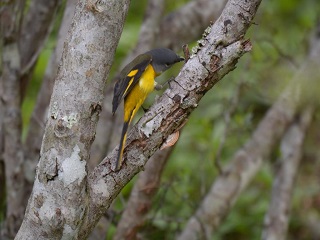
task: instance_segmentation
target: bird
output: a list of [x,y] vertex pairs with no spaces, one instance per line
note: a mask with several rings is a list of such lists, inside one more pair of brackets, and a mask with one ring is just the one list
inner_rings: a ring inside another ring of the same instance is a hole
[[118,152],[115,170],[120,171],[123,161],[123,152],[127,136],[128,128],[134,116],[145,100],[148,95],[152,92],[157,85],[155,78],[175,64],[184,60],[184,58],[178,55],[173,51],[167,48],[156,48],[139,55],[123,68],[123,69],[117,77],[116,83],[114,87],[114,94],[112,104],[112,114],[114,115],[120,103],[124,100],[124,119]]

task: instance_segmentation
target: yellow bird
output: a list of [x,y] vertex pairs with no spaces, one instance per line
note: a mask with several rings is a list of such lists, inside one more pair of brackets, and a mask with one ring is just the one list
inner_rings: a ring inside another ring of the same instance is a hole
[[155,78],[168,69],[176,63],[184,60],[184,59],[171,50],[166,48],[157,48],[159,49],[154,49],[138,56],[123,69],[120,74],[114,88],[113,107],[113,114],[115,113],[123,98],[124,100],[124,122],[121,136],[116,165],[116,171],[120,170],[123,160],[123,151],[127,135],[128,127],[136,113],[145,100],[149,93],[151,93],[156,85]]

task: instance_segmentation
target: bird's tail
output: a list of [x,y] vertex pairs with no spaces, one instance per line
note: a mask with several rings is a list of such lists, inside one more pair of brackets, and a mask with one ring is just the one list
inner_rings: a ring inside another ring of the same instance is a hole
[[123,152],[126,140],[127,134],[129,124],[130,123],[125,121],[123,125],[123,127],[121,137],[118,153],[118,155],[117,159],[116,166],[115,170],[117,171],[121,168],[123,160]]

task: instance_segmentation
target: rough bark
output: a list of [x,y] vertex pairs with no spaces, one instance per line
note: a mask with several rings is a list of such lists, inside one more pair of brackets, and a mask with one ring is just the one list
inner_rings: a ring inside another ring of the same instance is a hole
[[[170,41],[173,41],[171,48],[175,44],[177,49],[185,41],[193,40],[193,38],[199,36],[209,22],[207,13],[210,12],[210,16],[211,20],[218,18],[224,6],[226,1],[195,1],[188,4],[176,11],[170,14],[170,23],[168,21],[169,17],[164,18],[161,25],[162,32],[154,26],[157,22],[154,18],[146,27],[141,29],[140,36],[137,46],[133,52],[134,54],[145,51],[142,46],[154,46],[155,35],[160,36],[170,39],[166,39],[165,43],[170,45]],[[133,188],[125,209],[118,224],[116,233],[114,239],[123,239],[127,238],[136,239],[141,227],[143,226],[147,218],[152,202],[153,198],[157,193],[162,173],[167,161],[171,154],[173,148],[159,151],[147,162],[145,171],[141,172],[138,179]],[[195,16],[202,18],[202,21],[196,21],[193,25],[193,29],[198,29],[188,35],[186,40],[184,37],[184,28],[182,24],[177,24],[180,23],[185,22],[186,19],[195,18]],[[179,40],[166,32],[167,28],[164,28],[165,24],[172,24],[176,27],[175,32],[178,33],[182,33]],[[149,33],[150,36],[153,32],[153,36],[151,36],[145,40],[141,40],[142,36],[147,35],[143,32],[149,28],[158,30]],[[151,5],[148,12],[152,10],[154,6]],[[199,12],[204,13],[199,16]]]
[[41,148],[40,157],[33,189],[22,225],[15,239],[85,239],[91,229],[87,228],[86,221],[90,203],[88,196],[86,162],[89,157],[89,150],[94,137],[96,125],[101,106],[105,81],[111,66],[129,4],[129,1],[108,0],[108,1],[87,2],[79,1],[76,8],[68,40],[65,45],[61,63],[55,83],[49,107],[49,115]]
[[124,211],[118,224],[116,232],[113,239],[115,240],[126,239],[139,239],[138,236],[140,228],[142,227],[147,219],[147,215],[152,205],[153,198],[157,192],[160,184],[161,176],[168,158],[171,154],[173,147],[161,150],[154,154],[148,162],[147,162],[145,171],[141,172],[138,179],[133,188],[125,210]]
[[308,108],[299,115],[298,120],[292,123],[282,138],[280,149],[281,153],[280,165],[274,181],[272,192],[272,197],[269,208],[264,220],[264,227],[262,235],[262,239],[267,240],[277,240],[286,239],[290,209],[291,199],[294,185],[294,181],[296,177],[298,168],[302,155],[303,141],[308,127],[311,121],[313,109]]
[[[217,19],[224,7],[227,1],[197,0],[191,2],[177,10],[171,13],[161,20],[160,27],[156,25],[159,16],[161,16],[161,1],[150,1],[148,9],[151,13],[145,15],[144,21],[141,29],[138,42],[136,48],[126,58],[121,65],[123,66],[134,57],[138,54],[149,50],[153,47],[165,47],[180,50],[182,45],[186,43],[198,39],[211,20]],[[123,119],[119,114],[115,117],[110,116],[111,111],[110,104],[112,100],[113,83],[107,87],[106,94],[103,105],[103,108],[97,129],[97,135],[91,151],[90,170],[94,168],[109,151],[115,147],[114,143],[119,141],[118,137],[121,132],[121,123]],[[189,26],[183,24],[188,21],[193,18],[192,25],[193,32],[191,31]],[[151,42],[155,39],[161,39],[161,41]],[[148,26],[155,28],[151,30]],[[120,108],[117,112],[122,112]],[[171,27],[168,28],[168,23]]]
[[[3,49],[4,69],[2,73],[3,85],[3,93],[1,94],[4,105],[2,108],[4,112],[1,116],[3,123],[3,129],[4,141],[4,155],[7,190],[7,208],[6,225],[3,230],[7,232],[9,238],[12,238],[16,233],[23,219],[24,208],[27,199],[24,194],[25,185],[22,179],[24,178],[23,159],[23,154],[21,140],[21,114],[20,105],[22,101],[24,91],[26,86],[25,81],[30,78],[34,64],[51,28],[50,27],[53,21],[55,11],[60,1],[32,1],[25,16],[23,17],[25,9],[25,1],[13,1],[5,3],[1,8],[2,40],[4,45]],[[13,11],[8,11],[11,7]]]
[[[270,153],[273,146],[283,134],[293,119],[301,101],[305,101],[300,94],[306,86],[310,89],[310,83],[315,79],[314,69],[319,69],[320,40],[312,45],[308,60],[304,64],[296,73],[290,84],[279,98],[268,111],[244,147],[237,152],[223,172],[215,181],[204,199],[193,216],[188,221],[184,229],[178,238],[183,240],[194,239],[201,237],[211,237],[213,231],[218,228],[222,221],[227,215],[241,193],[246,187],[252,178],[260,168],[262,163]],[[299,81],[306,76],[311,78],[307,81]]]
[[167,89],[164,93],[142,118],[130,132],[127,140],[127,144],[124,153],[125,163],[119,172],[114,172],[113,169],[116,159],[117,149],[114,149],[111,154],[102,161],[88,177],[88,185],[90,193],[90,207],[88,215],[88,223],[94,225],[105,208],[109,207],[112,201],[120,191],[132,178],[137,173],[141,170],[150,156],[160,147],[167,137],[178,129],[186,122],[189,115],[197,106],[198,103],[207,91],[209,91],[224,75],[233,70],[238,59],[252,48],[249,41],[243,41],[242,37],[248,29],[261,1],[234,1],[230,0],[226,6],[222,14],[215,24],[211,26],[207,29],[203,39],[199,40],[199,46],[196,52],[192,57],[185,65],[175,80],[170,83],[170,89]]
[[[138,179],[133,188],[128,201],[127,206],[122,214],[121,218],[117,226],[117,230],[114,239],[139,239],[138,235],[142,235],[141,234],[140,228],[142,228],[147,218],[152,202],[153,198],[156,194],[159,186],[162,173],[167,161],[171,154],[173,148],[170,148],[163,151],[159,151],[147,162],[146,167],[144,171],[140,173]],[[240,82],[238,87],[237,87],[235,95],[231,101],[231,107],[227,110],[225,116],[227,126],[230,120],[230,116],[234,111],[237,104],[239,91],[241,83]],[[222,141],[219,150],[222,146],[224,141]],[[220,169],[220,165],[217,162],[217,164]],[[227,135],[226,131],[224,134]]]

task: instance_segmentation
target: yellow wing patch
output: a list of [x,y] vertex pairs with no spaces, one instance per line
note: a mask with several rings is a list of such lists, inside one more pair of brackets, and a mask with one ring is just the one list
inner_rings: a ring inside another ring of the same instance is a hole
[[130,87],[134,79],[134,77],[132,77],[129,82],[127,88],[125,90],[124,95],[126,95],[128,90]]
[[130,81],[129,81],[127,86],[124,92],[124,95],[126,95],[128,90],[130,87],[134,79],[134,77],[137,73],[139,70],[138,69],[130,71],[128,75],[127,76],[127,77],[131,77]]
[[126,76],[131,77],[135,76],[138,71],[138,69],[136,69],[131,71],[130,71],[128,75]]

